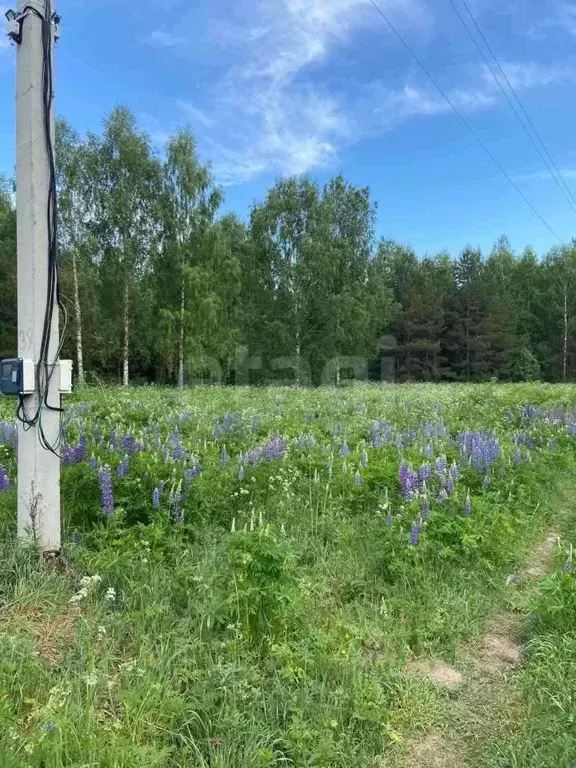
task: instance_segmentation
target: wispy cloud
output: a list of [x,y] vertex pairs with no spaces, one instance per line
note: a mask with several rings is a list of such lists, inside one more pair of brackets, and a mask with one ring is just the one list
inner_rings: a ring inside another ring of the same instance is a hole
[[142,39],[143,42],[154,47],[168,47],[168,48],[182,45],[186,43],[186,39],[181,37],[177,37],[163,29],[155,29],[148,36]]
[[[369,79],[374,66],[355,76],[333,75],[331,65],[350,43],[357,44],[363,34],[370,34],[382,24],[367,0],[236,0],[225,18],[211,18],[210,37],[212,48],[222,52],[223,70],[207,98],[182,98],[176,106],[189,121],[213,159],[215,172],[221,184],[241,183],[261,173],[298,173],[335,164],[341,149],[369,136],[378,135],[406,120],[450,113],[451,107],[423,75],[414,73],[411,62],[394,75],[395,86],[389,78]],[[490,72],[479,65],[468,65],[442,74],[442,86],[454,106],[465,114],[491,108],[504,100]],[[518,92],[576,79],[576,66],[509,61],[502,65],[509,81]],[[435,28],[429,0],[379,0],[381,7],[403,33],[430,39]],[[177,45],[179,27],[152,33],[156,45]],[[576,5],[564,4],[564,12],[573,7],[576,26]],[[384,26],[383,46],[391,39]]]
[[[259,2],[250,22],[233,25],[227,20],[219,29],[221,45],[236,47],[237,58],[219,85],[219,96],[212,106],[220,121],[234,124],[234,133],[227,136],[225,152],[221,142],[215,145],[215,170],[224,184],[243,181],[260,172],[300,173],[333,163],[341,146],[357,133],[356,120],[349,117],[347,100],[344,94],[330,91],[308,74],[348,40],[354,31],[374,25],[374,11],[365,0],[281,0],[275,3]],[[400,27],[424,25],[430,18],[424,0],[381,0]]]
[[180,109],[192,123],[192,127],[197,126],[198,124],[206,128],[212,128],[215,124],[215,120],[207,115],[202,109],[186,101],[178,101],[177,105]]
[[[550,171],[543,169],[534,172],[518,175],[515,177],[516,181],[524,182],[541,181],[554,181]],[[564,180],[576,180],[576,167],[567,167],[559,169],[561,175]]]
[[[560,64],[542,64],[535,62],[525,62],[519,63],[507,62],[502,64],[502,68],[508,80],[514,89],[526,89],[560,83],[576,79],[576,67],[572,65]],[[494,83],[492,75],[486,67],[484,71],[484,78],[487,84]]]
[[576,36],[576,3],[566,2],[555,3],[550,11],[548,16],[538,21],[529,28],[529,36],[536,38],[541,38],[546,36],[552,31],[558,31],[559,28],[571,35]]

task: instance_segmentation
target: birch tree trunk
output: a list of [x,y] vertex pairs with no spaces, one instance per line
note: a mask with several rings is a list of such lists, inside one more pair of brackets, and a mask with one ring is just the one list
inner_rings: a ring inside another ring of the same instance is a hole
[[566,381],[567,371],[567,361],[568,339],[568,288],[566,283],[564,283],[563,290],[563,325],[564,329],[563,348],[562,373],[563,381]]
[[124,292],[124,310],[123,314],[124,324],[123,357],[123,386],[127,387],[129,384],[129,335],[130,331],[129,314],[129,288],[128,281],[126,281]]
[[184,282],[183,280],[181,290],[180,313],[179,347],[178,378],[178,388],[184,388],[184,349],[185,327],[184,329],[185,321],[185,291]]
[[74,299],[76,322],[76,347],[77,355],[78,377],[79,384],[83,385],[85,382],[83,360],[82,327],[81,308],[80,303],[76,254],[73,249],[72,256],[73,278]]

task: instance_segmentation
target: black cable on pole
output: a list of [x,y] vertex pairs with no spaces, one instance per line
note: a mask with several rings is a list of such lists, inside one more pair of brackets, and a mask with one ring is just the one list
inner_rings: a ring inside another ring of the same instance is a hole
[[[48,271],[47,290],[45,312],[40,349],[36,368],[38,396],[38,406],[35,414],[31,416],[27,413],[24,397],[20,395],[17,416],[26,431],[33,426],[37,427],[39,441],[43,448],[59,456],[58,451],[63,436],[62,411],[61,407],[51,406],[48,401],[49,390],[63,345],[67,323],[67,313],[60,296],[57,241],[58,234],[56,172],[54,144],[52,131],[53,81],[52,61],[53,53],[53,15],[51,0],[46,0],[44,14],[31,6],[26,6],[23,10],[24,16],[30,12],[40,19],[41,25],[43,58],[42,63],[42,98],[44,135],[48,166],[48,197],[46,213],[48,247],[47,251]],[[59,433],[55,443],[51,443],[45,433],[43,423],[44,408],[61,413]],[[64,328],[58,343],[53,361],[50,358],[50,344],[52,332],[52,320],[57,305],[64,314]]]
[[[501,74],[520,108],[521,113],[496,74],[492,66],[462,15],[456,4],[455,0],[449,0],[470,38],[479,52],[490,73],[509,104],[514,114],[545,165],[562,194],[572,209],[576,214],[576,200],[566,185],[559,171],[538,134],[520,100],[479,26],[471,13],[465,0],[462,1],[489,51]],[[522,118],[522,113],[544,149],[539,146]]]
[[369,1],[391,30],[403,46],[410,54],[420,68],[428,78],[456,115],[482,148],[488,155],[494,164],[516,191],[533,213],[556,239],[562,244],[562,241],[560,237],[539,212],[506,171],[485,143],[474,130],[468,121],[457,108],[429,71],[428,70],[382,10],[375,0],[369,0]]

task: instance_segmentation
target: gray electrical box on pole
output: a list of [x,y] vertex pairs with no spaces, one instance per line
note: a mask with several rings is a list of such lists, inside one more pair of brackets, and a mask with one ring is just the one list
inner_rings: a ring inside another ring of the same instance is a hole
[[[42,553],[59,552],[61,543],[60,502],[60,459],[56,451],[46,450],[46,444],[54,446],[59,444],[61,420],[60,407],[60,380],[57,362],[59,343],[59,314],[55,285],[51,280],[49,257],[50,249],[50,185],[55,182],[48,146],[54,146],[54,117],[52,107],[52,55],[55,29],[50,0],[19,0],[15,16],[19,31],[17,42],[16,93],[16,161],[18,296],[18,357],[32,362],[37,372],[33,394],[21,395],[18,441],[18,535],[33,539]],[[44,357],[51,365],[39,365],[44,347]],[[46,22],[50,25],[50,39],[47,45]],[[47,109],[46,87],[48,78],[50,90]],[[45,58],[50,58],[47,77]]]

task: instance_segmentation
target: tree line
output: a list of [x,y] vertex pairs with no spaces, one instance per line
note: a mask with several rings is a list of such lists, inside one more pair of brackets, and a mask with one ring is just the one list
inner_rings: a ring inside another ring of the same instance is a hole
[[[346,375],[350,360],[369,360],[368,375],[378,379],[381,368],[397,380],[567,380],[576,378],[576,246],[574,242],[538,257],[530,247],[517,255],[503,236],[487,256],[468,246],[454,259],[448,253],[417,255],[413,249],[391,239],[375,238],[376,205],[368,187],[356,187],[338,174],[322,187],[308,177],[278,179],[261,202],[253,203],[247,222],[232,214],[222,214],[223,193],[214,180],[209,164],[199,159],[192,131],[183,128],[169,140],[164,156],[159,157],[127,108],[117,107],[106,117],[101,133],[80,136],[62,119],[57,124],[60,271],[63,298],[68,308],[69,325],[64,354],[74,359],[79,381],[143,381],[178,384],[215,374],[227,382],[242,380],[257,384],[287,379],[287,369],[294,381],[317,383]],[[0,358],[16,353],[16,219],[11,188],[6,183],[0,190]]]

